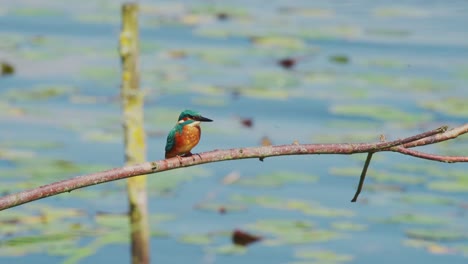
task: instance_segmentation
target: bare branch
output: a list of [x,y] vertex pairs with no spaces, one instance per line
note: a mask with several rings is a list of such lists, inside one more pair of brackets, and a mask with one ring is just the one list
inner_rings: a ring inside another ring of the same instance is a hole
[[[409,155],[416,154],[412,156],[426,158],[429,154],[410,152],[396,148],[404,146],[413,147],[419,144],[424,145],[431,144],[451,139],[468,132],[468,123],[462,126],[446,132],[447,127],[443,127],[406,138],[388,142],[349,144],[293,144],[289,145],[239,148],[223,150],[217,150],[201,153],[188,157],[176,158],[142,163],[76,177],[42,186],[32,189],[0,197],[0,211],[9,208],[36,200],[85,187],[135,176],[160,172],[185,167],[214,162],[238,159],[261,158],[288,155],[323,154],[342,154],[371,153],[383,151],[394,151]],[[463,157],[451,160],[453,162],[466,162],[467,157]],[[433,160],[444,161],[447,157],[438,157],[432,154]],[[421,142],[416,145],[412,142]]]
[[439,142],[448,140],[453,139],[463,134],[468,133],[468,123],[461,126],[447,131],[442,134],[433,135],[433,136],[420,139],[410,143],[402,144],[404,148],[411,148],[426,145],[437,143]]
[[462,162],[468,162],[468,156],[444,156],[425,153],[409,149],[399,146],[392,148],[392,151],[398,152],[403,154],[425,159],[443,162],[449,163]]

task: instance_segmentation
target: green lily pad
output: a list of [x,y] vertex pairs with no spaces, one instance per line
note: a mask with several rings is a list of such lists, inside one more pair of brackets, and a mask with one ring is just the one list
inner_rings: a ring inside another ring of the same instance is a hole
[[278,70],[274,71],[268,71],[262,70],[264,71],[258,71],[252,72],[251,77],[252,75],[252,81],[251,85],[257,89],[262,90],[273,90],[278,89],[293,88],[298,86],[299,82],[297,78],[291,75],[286,72]]
[[40,158],[35,158],[31,159],[23,159],[15,161],[17,168],[17,173],[23,175],[32,177],[36,180],[51,179],[56,179],[59,177],[65,178],[67,176],[83,174],[101,171],[110,168],[109,166],[100,165],[92,164],[82,164],[76,163],[72,161],[60,159]]
[[325,250],[309,249],[300,249],[295,252],[295,257],[303,259],[311,260],[315,260],[319,263],[324,263],[328,264],[339,263],[347,262],[353,260],[353,256],[351,255],[338,254],[332,251]]
[[[0,158],[5,160],[16,161],[23,159],[28,159],[33,158],[37,155],[35,152],[31,151],[24,150],[8,149],[0,149]],[[1,172],[0,171],[0,175],[4,175],[13,174],[11,169],[6,170],[6,169]]]
[[243,51],[238,49],[234,49],[231,47],[227,48],[221,48],[199,49],[195,50],[192,52],[194,56],[198,56],[202,60],[209,63],[218,64],[226,66],[228,65],[235,66],[240,64],[239,58],[243,55]]
[[439,205],[451,205],[455,204],[456,201],[454,199],[447,197],[440,196],[428,194],[406,194],[401,197],[401,201],[406,203],[413,204],[418,204]]
[[309,7],[299,6],[295,7],[291,6],[292,7],[286,7],[279,10],[281,13],[285,13],[289,15],[309,17],[326,18],[334,17],[336,15],[334,10],[332,9],[315,8],[315,7],[311,8]]
[[420,239],[428,241],[456,241],[466,239],[468,238],[468,234],[459,231],[440,229],[410,229],[405,232],[406,236],[413,239]]
[[[358,177],[361,175],[362,169],[363,168],[357,167],[331,167],[329,171],[330,174],[336,176],[354,177]],[[370,169],[368,172],[368,175],[370,175]]]
[[189,244],[202,245],[206,245],[211,244],[213,243],[213,239],[212,236],[204,234],[187,234],[182,236],[177,240],[180,242]]
[[284,100],[289,98],[290,97],[290,93],[288,91],[282,90],[262,89],[261,87],[260,89],[255,87],[245,86],[247,87],[241,87],[240,89],[242,93],[243,97],[244,96],[263,99],[273,99]]
[[80,75],[84,78],[92,80],[97,82],[104,83],[111,83],[115,81],[115,77],[119,75],[119,71],[117,69],[110,67],[109,67],[87,66],[80,71]]
[[399,37],[399,38],[411,36],[411,32],[408,30],[401,29],[381,28],[373,28],[371,29],[366,30],[366,33],[373,36],[386,37],[390,37],[394,38]]
[[271,174],[261,174],[254,177],[250,177],[248,178],[244,177],[239,180],[234,184],[246,185],[244,186],[265,187],[279,187],[289,183],[309,183],[316,182],[318,178],[317,176],[293,172],[275,172]]
[[409,91],[414,92],[426,92],[431,91],[436,92],[445,90],[449,89],[450,85],[441,81],[437,81],[433,79],[425,78],[402,76],[396,76],[380,74],[374,74],[360,74],[356,76],[357,80],[365,83],[369,86],[381,86],[386,87],[392,89],[401,90],[407,92]]
[[249,203],[261,206],[267,208],[271,208],[283,210],[287,210],[298,211],[303,213],[307,215],[311,215],[323,217],[350,217],[354,215],[354,211],[343,209],[338,209],[325,207],[317,203],[299,200],[291,199],[287,199],[287,200],[275,197],[269,196],[247,196],[235,195],[230,198],[237,202]]
[[348,64],[350,61],[349,57],[346,55],[333,55],[329,57],[329,60],[334,63],[341,64]]
[[467,105],[468,97],[458,97],[438,98],[437,101],[428,101],[426,100],[418,104],[422,106],[422,107],[426,109],[436,111],[448,115],[458,117],[468,117],[468,103]]
[[433,225],[448,224],[449,222],[447,219],[440,217],[432,215],[419,214],[413,213],[407,213],[403,214],[399,214],[394,216],[392,216],[384,220],[382,220],[383,223],[398,224],[412,224],[429,225]]
[[83,135],[82,136],[85,141],[95,142],[106,143],[119,143],[123,141],[123,134],[119,131],[109,131],[96,130],[92,131],[85,131]]
[[54,16],[62,16],[65,14],[57,9],[45,8],[36,7],[32,8],[27,7],[23,7],[21,8],[17,8],[12,10],[12,14],[16,15],[17,16],[38,17],[49,17],[47,18]]
[[430,12],[421,8],[414,7],[408,6],[393,6],[389,7],[379,7],[373,10],[372,14],[375,16],[380,17],[394,17],[399,18],[397,17],[419,18],[426,17],[430,15]]
[[309,221],[282,219],[272,219],[266,220],[259,220],[252,224],[248,225],[248,227],[257,232],[267,233],[275,238],[265,241],[266,244],[273,245],[296,244],[305,244],[315,242],[323,242],[339,238],[341,235],[337,232],[326,230],[313,229],[313,223]]
[[460,179],[452,181],[436,181],[430,182],[426,185],[430,190],[434,190],[446,192],[468,192],[468,179],[464,179],[460,178]]
[[332,228],[341,231],[363,231],[367,229],[367,226],[364,224],[360,224],[351,222],[343,221],[339,221],[335,222],[332,222],[331,225]]
[[247,251],[247,247],[243,246],[235,245],[223,245],[225,246],[221,246],[214,248],[214,252],[217,254],[226,255],[242,255],[246,253]]
[[56,233],[43,234],[18,237],[11,238],[0,242],[0,255],[7,256],[20,256],[28,254],[44,252],[48,247],[54,247],[54,245],[61,245],[59,244],[72,241],[72,245],[78,240],[77,235],[67,232],[54,232]]
[[252,38],[252,40],[253,44],[257,46],[262,47],[273,48],[271,47],[277,48],[292,49],[294,50],[303,49],[307,46],[306,45],[302,39],[298,38],[291,37],[271,36],[266,36],[262,37],[256,37]]
[[16,101],[29,101],[46,100],[57,97],[69,95],[75,91],[76,89],[72,87],[64,85],[65,86],[39,86],[32,89],[12,89],[8,91],[3,95],[5,99]]
[[124,214],[104,213],[98,213],[100,214],[96,214],[95,219],[96,223],[100,226],[109,228],[114,229],[119,229],[128,230],[129,228],[129,218],[128,214]]

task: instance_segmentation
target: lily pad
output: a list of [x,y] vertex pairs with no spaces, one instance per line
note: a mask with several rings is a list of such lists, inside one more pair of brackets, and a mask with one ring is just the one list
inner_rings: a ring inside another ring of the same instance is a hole
[[374,28],[366,30],[366,33],[373,36],[386,37],[398,38],[407,37],[411,35],[411,32],[408,30],[403,29],[383,28]]
[[420,103],[421,106],[426,109],[435,111],[440,112],[447,115],[457,117],[468,117],[468,105],[466,102],[468,101],[468,97],[449,97],[447,98],[440,98],[436,101],[428,101],[426,100]]
[[334,63],[341,64],[348,64],[350,61],[349,57],[346,55],[333,55],[329,57],[329,60]]
[[468,192],[468,178],[462,179],[464,178],[460,178],[460,179],[452,181],[436,181],[430,182],[426,185],[429,189],[434,190],[446,192]]
[[[332,167],[329,171],[330,174],[336,176],[355,177],[359,177],[362,171],[362,168],[360,167]],[[369,176],[371,174],[370,169],[368,172]]]
[[339,238],[341,235],[337,232],[326,230],[320,230],[312,228],[314,223],[308,221],[283,219],[271,219],[269,220],[260,220],[247,226],[250,228],[258,232],[262,232],[273,236],[274,238],[265,242],[270,245],[297,244],[305,244],[315,242],[323,242]]
[[253,44],[261,47],[274,48],[280,48],[297,50],[298,49],[303,49],[307,46],[306,45],[302,39],[291,37],[269,36],[266,36],[262,37],[255,37],[251,39]]
[[125,230],[121,232],[124,232],[129,229],[129,215],[126,213],[117,214],[115,213],[100,213],[96,214],[95,219],[96,223],[100,226],[113,229],[122,229]]
[[57,9],[45,8],[37,7],[31,8],[27,7],[23,7],[21,8],[17,8],[12,10],[12,14],[13,14],[17,16],[38,17],[45,17],[49,18],[53,16],[62,16],[65,14]]
[[180,242],[189,244],[200,245],[207,245],[212,243],[213,241],[212,236],[204,234],[187,234],[182,236],[177,240]]
[[221,246],[214,248],[214,252],[217,254],[228,255],[242,255],[246,253],[247,251],[247,247],[243,246],[235,245],[224,245],[226,246]]
[[451,205],[455,204],[456,201],[453,199],[448,197],[440,196],[429,194],[407,194],[401,197],[401,201],[406,203],[413,204],[418,204],[437,205]]
[[305,201],[294,199],[287,199],[287,200],[275,197],[269,196],[248,196],[234,195],[231,199],[238,202],[242,202],[254,204],[267,208],[271,208],[283,210],[299,211],[307,215],[311,215],[323,217],[350,217],[354,215],[354,211],[343,209],[338,209],[325,207],[317,203]]
[[278,89],[293,88],[298,86],[299,82],[297,78],[283,71],[256,71],[252,73],[252,81],[251,85],[257,89],[262,90],[273,90]]
[[458,231],[442,229],[410,229],[405,232],[406,236],[413,239],[420,239],[428,241],[456,241],[463,240],[468,238],[468,234]]
[[336,221],[338,222],[333,222],[331,223],[331,227],[337,230],[344,231],[363,231],[367,229],[367,225],[363,224],[356,223],[344,221]]
[[317,263],[333,264],[334,263],[342,263],[347,262],[353,260],[353,256],[351,255],[338,254],[332,251],[327,250],[307,249],[300,249],[295,252],[295,256],[298,258],[318,261]]
[[428,11],[420,8],[408,6],[390,6],[388,7],[379,7],[373,10],[372,14],[375,16],[380,17],[395,17],[420,18],[429,16],[431,13]]
[[57,97],[69,95],[76,90],[74,87],[66,86],[40,86],[30,89],[22,89],[18,88],[7,91],[3,96],[9,100],[18,101],[29,101],[46,100]]
[[430,225],[436,225],[447,224],[449,223],[448,219],[445,219],[445,218],[432,215],[419,214],[413,213],[407,213],[403,214],[399,214],[394,216],[392,216],[382,221],[383,223],[398,224],[409,224]]

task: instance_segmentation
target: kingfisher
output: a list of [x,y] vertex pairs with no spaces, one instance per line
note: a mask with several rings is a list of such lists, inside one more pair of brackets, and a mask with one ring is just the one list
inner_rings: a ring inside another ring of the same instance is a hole
[[179,116],[178,121],[174,128],[169,132],[165,148],[165,158],[179,157],[179,161],[181,156],[191,156],[192,154],[190,151],[198,144],[201,136],[200,122],[210,122],[214,121],[201,115],[201,114],[195,111],[189,110],[183,110]]

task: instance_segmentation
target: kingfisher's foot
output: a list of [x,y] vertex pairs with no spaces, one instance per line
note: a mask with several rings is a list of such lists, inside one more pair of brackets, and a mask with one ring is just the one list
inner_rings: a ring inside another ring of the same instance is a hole
[[[190,152],[187,153],[183,156],[186,157],[192,157],[193,162],[194,160],[195,162],[195,157],[193,157],[195,155]],[[199,156],[199,154],[194,154],[197,155]]]
[[193,154],[190,152],[189,152],[185,154],[184,157],[188,157],[192,156],[193,161],[195,161],[195,157],[194,157],[195,155],[199,157],[200,159],[201,160],[202,160],[202,156],[201,158],[200,154],[197,153]]
[[181,166],[182,164],[182,160],[181,156],[177,155],[176,156],[178,159]]

